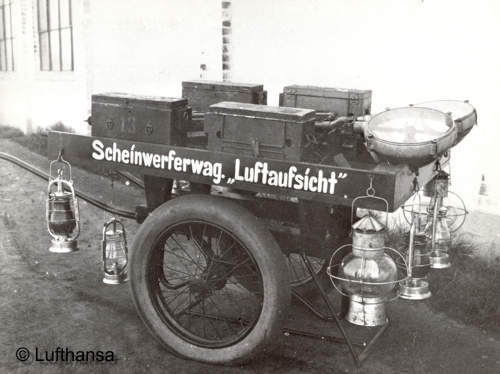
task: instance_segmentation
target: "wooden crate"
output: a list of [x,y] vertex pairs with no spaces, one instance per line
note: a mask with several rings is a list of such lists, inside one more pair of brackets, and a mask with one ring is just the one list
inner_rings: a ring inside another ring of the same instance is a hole
[[242,83],[211,81],[195,80],[193,81],[186,81],[182,82],[182,97],[187,99],[190,107],[196,112],[207,112],[210,106],[219,102],[228,101],[245,103],[267,105],[267,91],[263,91],[263,85]]
[[175,98],[140,96],[117,93],[107,93],[105,94],[92,95],[92,126],[91,130],[92,136],[118,139],[133,140],[166,145],[186,145],[187,130],[191,122],[192,111],[187,105],[187,100],[182,98]]
[[372,90],[367,90],[345,89],[310,86],[293,85],[284,87],[283,92],[280,96],[280,106],[289,107],[313,109],[319,112],[337,112],[339,116],[347,116],[351,114],[355,116],[362,116],[371,112]]
[[311,149],[308,138],[311,139],[314,134],[315,111],[311,110],[229,102],[223,102],[211,106],[209,111],[205,116],[205,131],[208,135],[208,150],[248,156],[295,161],[306,161],[311,159]]

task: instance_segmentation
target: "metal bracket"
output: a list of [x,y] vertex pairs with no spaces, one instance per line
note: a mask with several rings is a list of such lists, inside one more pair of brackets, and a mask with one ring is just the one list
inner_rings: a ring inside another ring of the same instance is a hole
[[259,138],[257,137],[252,137],[251,139],[251,143],[253,151],[253,152],[254,157],[260,157],[259,150],[259,144],[260,146]]
[[[316,274],[305,253],[306,252],[301,252],[301,257],[318,288],[329,311],[332,316],[327,316],[311,303],[301,297],[295,292],[292,289],[292,295],[318,317],[324,320],[329,321],[334,320],[341,333],[342,337],[335,337],[329,336],[325,339],[325,335],[319,335],[296,330],[286,329],[286,332],[293,334],[302,335],[323,340],[328,340],[339,343],[343,343],[347,344],[352,357],[357,366],[361,366],[361,365],[367,357],[370,350],[389,325],[390,321],[381,326],[377,332],[368,343],[352,341],[339,320],[344,316],[338,316],[319,281]],[[365,347],[359,355],[354,348],[354,345]]]

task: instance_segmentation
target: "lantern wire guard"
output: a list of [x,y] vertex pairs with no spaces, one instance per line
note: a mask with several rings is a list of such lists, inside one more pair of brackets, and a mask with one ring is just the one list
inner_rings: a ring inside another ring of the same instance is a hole
[[[457,231],[464,223],[468,213],[464,201],[455,193],[448,188],[451,184],[451,175],[440,168],[442,167],[437,160],[435,171],[437,171],[437,175],[422,188],[418,193],[421,197],[420,209],[422,222],[425,225],[429,219],[432,219],[432,215],[428,213],[430,207],[432,210],[436,199],[438,199],[438,209],[444,207],[447,209],[446,220],[450,233]],[[404,204],[402,208],[405,219],[410,225],[412,218],[413,204]]]
[[[333,285],[337,291],[350,298],[349,310],[346,319],[353,324],[363,326],[380,326],[388,323],[388,319],[385,313],[385,302],[395,299],[399,296],[397,295],[389,300],[389,294],[397,284],[407,280],[408,276],[404,277],[398,272],[396,263],[388,253],[392,253],[401,258],[407,270],[406,260],[397,250],[384,246],[385,231],[388,226],[388,203],[385,199],[375,196],[375,191],[372,186],[373,178],[372,176],[366,196],[353,199],[351,216],[353,245],[347,244],[337,249],[332,256],[327,270]],[[354,224],[354,210],[356,203],[364,199],[383,201],[386,207],[386,222],[385,227],[369,212]],[[352,247],[352,252],[345,256],[339,266],[331,263],[338,252],[344,251],[348,247]],[[337,285],[334,280],[341,281],[341,290]]]
[[[104,223],[101,249],[102,257],[102,269],[104,273],[103,283],[114,285],[125,283],[129,281],[128,271],[127,273],[128,255],[127,242],[126,237],[125,228],[122,222],[116,219],[116,211],[108,222]],[[112,198],[109,206],[112,206],[114,201],[114,173],[113,171],[111,180]]]
[[[48,232],[53,238],[51,246],[49,249],[51,252],[62,253],[74,252],[78,250],[77,239],[80,233],[79,214],[78,203],[73,186],[71,171],[71,165],[62,158],[63,148],[60,146],[58,158],[50,163],[49,172],[48,197],[46,201],[46,216]],[[53,179],[52,169],[55,164],[62,164],[57,170],[57,177]],[[68,180],[63,179],[64,167],[67,167],[69,176]]]

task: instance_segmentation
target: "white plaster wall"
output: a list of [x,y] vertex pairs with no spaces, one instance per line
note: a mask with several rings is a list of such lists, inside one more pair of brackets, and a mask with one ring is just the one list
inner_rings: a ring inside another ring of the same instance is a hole
[[124,1],[114,0],[93,1],[91,6],[92,18],[93,94],[112,91],[140,94],[181,97],[181,82],[185,80],[200,79],[200,64],[206,64],[205,79],[222,80],[222,72],[221,2],[217,0],[150,0],[146,1],[132,0]]
[[[27,122],[26,117],[25,82],[26,61],[24,48],[14,47],[14,51],[15,71],[4,72],[0,72],[0,124],[18,126],[25,132]],[[13,20],[12,18],[12,31],[14,36],[23,35],[26,31],[26,27],[30,26],[29,14],[25,14],[31,10],[25,5],[24,8],[20,2],[14,2],[12,5]]]
[[86,117],[85,106],[85,95],[86,85],[84,39],[84,14],[83,10],[84,0],[75,0],[73,8],[73,19],[74,31],[73,35],[75,68],[74,72],[42,72],[39,68],[39,53],[38,38],[36,29],[37,19],[36,0],[21,0],[13,2],[12,10],[15,60],[15,72],[0,72],[0,120],[2,124],[18,127],[27,132],[34,131],[39,128],[44,129],[57,122],[62,122],[80,132],[86,132],[87,125],[83,121]]
[[73,0],[74,72],[40,72],[36,26],[36,0],[18,0],[13,8],[16,62],[16,72],[0,73],[0,123],[17,127],[29,131],[47,127],[59,121],[74,128],[78,133],[89,133],[89,128],[84,121],[90,114],[90,97],[93,93],[114,92],[182,97],[181,81],[200,78],[200,64],[206,64],[204,79],[222,80],[221,2],[217,0],[105,0]]

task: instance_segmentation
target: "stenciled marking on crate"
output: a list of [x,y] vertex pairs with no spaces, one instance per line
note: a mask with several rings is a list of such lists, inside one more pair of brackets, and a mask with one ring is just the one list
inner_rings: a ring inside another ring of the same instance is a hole
[[347,178],[347,173],[338,173],[334,171],[324,172],[320,169],[311,173],[312,168],[307,168],[302,172],[294,165],[288,167],[287,171],[274,170],[269,167],[269,163],[265,161],[257,161],[248,166],[244,166],[239,158],[236,158],[230,169],[226,164],[224,166],[234,177],[228,177],[223,173],[223,163],[178,156],[175,150],[170,150],[164,154],[154,153],[135,149],[135,144],[126,149],[120,148],[115,141],[112,146],[106,146],[99,140],[93,140],[92,145],[93,150],[92,155],[93,159],[154,168],[164,170],[169,170],[208,177],[212,178],[213,183],[219,185],[224,179],[228,185],[238,182],[242,182],[260,184],[277,187],[328,194],[334,194],[336,185],[339,179]]

